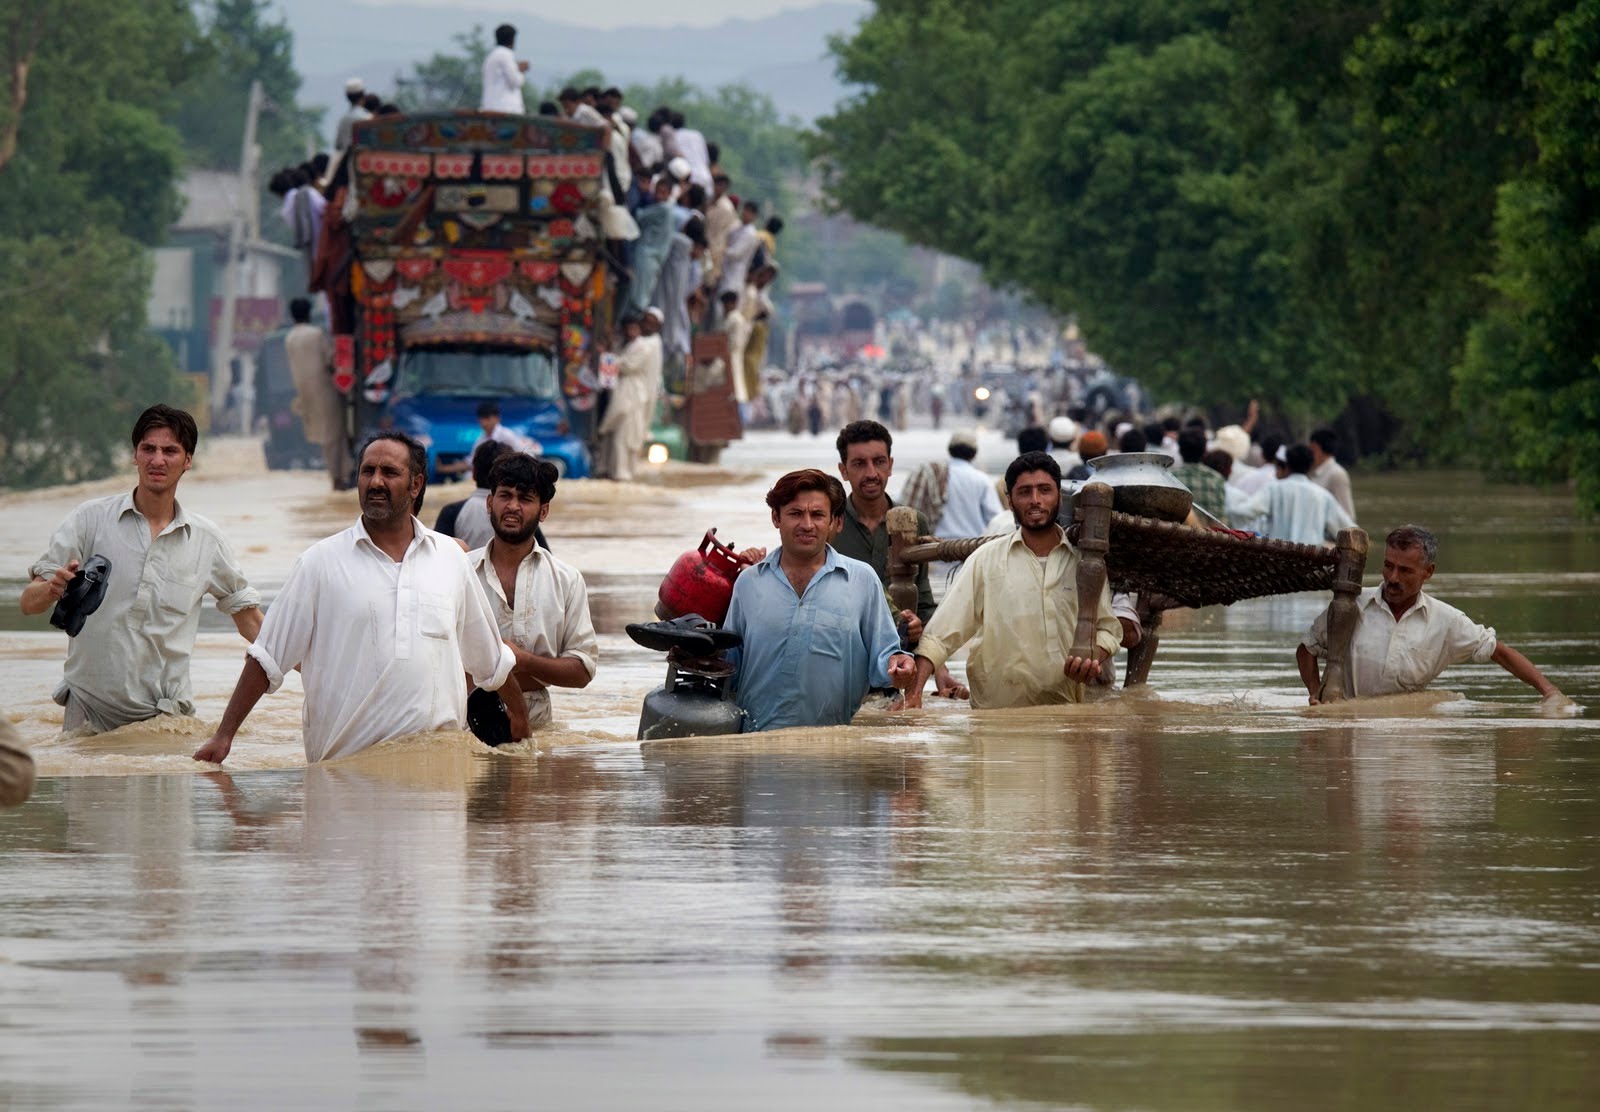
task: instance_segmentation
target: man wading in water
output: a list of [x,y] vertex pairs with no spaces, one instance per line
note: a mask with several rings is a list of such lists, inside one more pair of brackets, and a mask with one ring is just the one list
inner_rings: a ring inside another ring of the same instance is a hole
[[511,674],[516,658],[500,638],[493,613],[463,550],[452,540],[425,528],[412,512],[422,493],[427,468],[426,448],[402,432],[384,432],[371,438],[361,452],[357,474],[362,517],[353,526],[310,547],[296,562],[262,626],[216,733],[194,755],[194,760],[221,762],[229,755],[235,734],[261,697],[280,688],[286,673],[303,664],[303,737],[308,762],[349,755],[382,741],[422,731],[464,728],[468,689],[464,671],[482,689],[503,691],[514,737],[528,736],[522,701]]
[[[1475,623],[1462,612],[1421,590],[1434,573],[1438,540],[1429,530],[1408,524],[1392,531],[1386,538],[1382,586],[1362,592],[1359,621],[1350,646],[1344,693],[1346,698],[1422,691],[1449,666],[1470,660],[1480,664],[1492,662],[1539,692],[1548,706],[1570,705],[1570,701],[1519,651],[1497,640],[1494,629]],[[1318,616],[1295,653],[1311,706],[1320,704],[1322,684],[1318,660],[1327,655],[1327,612]]]
[[738,663],[736,703],[747,712],[747,733],[798,726],[844,725],[852,719],[869,687],[906,687],[915,672],[911,656],[899,650],[899,638],[877,574],[871,566],[838,554],[829,544],[839,525],[846,501],[841,483],[817,469],[808,469],[783,475],[765,497],[781,542],[777,549],[748,568],[736,579],[725,627],[742,635],[743,646],[729,654]]
[[57,529],[44,556],[29,569],[33,581],[21,594],[22,613],[41,614],[61,600],[82,563],[98,553],[112,564],[104,599],[80,635],[69,639],[64,677],[53,697],[64,709],[63,730],[101,732],[164,714],[192,716],[190,665],[203,597],[209,593],[247,641],[254,640],[262,622],[258,592],[248,584],[233,551],[215,524],[182,508],[175,496],[180,480],[191,467],[198,438],[196,423],[188,412],[159,404],[142,412],[131,433],[139,483],[132,493],[97,499],[80,505]]
[[973,637],[982,634],[981,643],[972,650],[967,669],[975,709],[1082,702],[1085,685],[1097,681],[1102,667],[1124,638],[1108,588],[1102,585],[1092,657],[1082,658],[1070,655],[1079,614],[1076,579],[1079,557],[1056,522],[1061,500],[1059,464],[1046,452],[1029,452],[1015,459],[1005,473],[1006,489],[1018,527],[1008,538],[986,544],[965,561],[917,646],[917,673],[907,697],[907,706],[920,706],[925,679]]

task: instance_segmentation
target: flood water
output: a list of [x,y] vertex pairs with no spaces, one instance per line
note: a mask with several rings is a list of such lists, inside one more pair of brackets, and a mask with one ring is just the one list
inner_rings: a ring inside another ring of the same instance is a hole
[[[221,774],[187,760],[221,712],[243,656],[227,622],[208,610],[194,668],[200,719],[64,741],[49,693],[61,671],[62,635],[15,612],[19,576],[83,489],[0,498],[11,528],[0,542],[0,695],[44,773],[33,801],[0,817],[0,1109],[112,1108],[1189,1109],[1590,1109],[1600,1085],[1600,531],[1575,519],[1566,493],[1491,486],[1469,475],[1355,476],[1361,523],[1376,535],[1413,518],[1442,534],[1436,593],[1494,627],[1586,710],[1574,716],[1541,716],[1535,695],[1492,665],[1453,668],[1431,693],[1308,711],[1294,670],[1293,645],[1327,599],[1300,595],[1169,617],[1149,691],[1078,709],[976,713],[932,698],[921,713],[867,706],[850,728],[636,744],[638,702],[664,669],[621,630],[647,615],[661,571],[708,527],[743,546],[774,539],[760,496],[776,470],[828,462],[829,442],[765,434],[738,447],[713,476],[673,469],[636,485],[563,484],[548,529],[554,549],[588,577],[603,658],[594,686],[554,695],[557,726],[535,743],[493,753],[465,736],[427,736],[305,769],[295,681],[259,706]],[[184,504],[222,523],[269,597],[306,544],[354,520],[354,497],[324,494],[313,476],[260,474],[247,445],[218,445],[183,485]],[[943,438],[912,433],[896,448],[901,471],[939,451]],[[979,463],[1004,466],[1002,441],[987,438]]]

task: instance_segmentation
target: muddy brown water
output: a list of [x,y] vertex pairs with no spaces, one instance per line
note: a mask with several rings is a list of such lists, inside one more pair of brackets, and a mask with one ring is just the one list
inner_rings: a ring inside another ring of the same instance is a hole
[[[632,740],[641,695],[659,680],[660,660],[626,642],[620,626],[645,615],[662,566],[712,524],[741,545],[771,540],[759,498],[772,471],[826,459],[825,442],[768,435],[733,452],[717,485],[665,472],[625,490],[570,483],[558,494],[551,542],[590,578],[603,667],[593,687],[556,695],[557,727],[533,744],[490,753],[462,734],[414,738],[320,767],[303,768],[294,688],[262,702],[223,773],[203,773],[186,758],[220,713],[240,663],[238,640],[210,614],[194,662],[200,718],[63,741],[49,691],[60,671],[60,636],[32,619],[0,632],[0,692],[45,772],[32,802],[0,817],[0,1108],[616,1108],[1589,1109],[1600,1086],[1600,763],[1595,712],[1544,718],[1529,691],[1492,666],[1453,669],[1434,692],[1308,713],[1294,677],[1293,644],[1325,600],[1305,595],[1173,616],[1147,692],[1070,710],[974,713],[946,704],[909,714],[869,705],[849,728],[637,745]],[[1566,496],[1430,474],[1357,478],[1358,510],[1372,532],[1417,518],[1443,535],[1437,593],[1494,626],[1584,707],[1600,707],[1600,529],[1573,518]],[[240,455],[186,480],[186,501],[228,527],[270,595],[299,549],[355,512],[305,476],[263,477]],[[14,527],[0,554],[18,576],[76,492],[0,498]],[[930,434],[896,445],[902,468],[938,451]],[[618,522],[641,507],[647,543]]]

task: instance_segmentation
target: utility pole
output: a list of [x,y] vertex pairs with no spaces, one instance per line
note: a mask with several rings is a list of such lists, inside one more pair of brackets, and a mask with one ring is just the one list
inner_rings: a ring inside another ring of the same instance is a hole
[[[230,223],[226,258],[223,271],[223,290],[215,343],[212,350],[212,376],[210,404],[213,426],[217,425],[227,409],[232,377],[235,314],[241,273],[241,257],[247,244],[259,236],[259,221],[257,123],[263,100],[262,84],[257,80],[251,83],[247,107],[239,170],[238,197]],[[253,416],[253,382],[241,381],[239,396],[239,432],[249,433]]]

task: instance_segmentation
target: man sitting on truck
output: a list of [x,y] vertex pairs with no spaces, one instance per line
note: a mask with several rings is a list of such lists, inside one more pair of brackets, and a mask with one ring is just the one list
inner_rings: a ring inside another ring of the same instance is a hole
[[472,470],[472,459],[478,448],[490,440],[497,441],[512,450],[536,456],[541,453],[541,445],[517,433],[502,423],[499,403],[493,400],[486,400],[478,405],[476,415],[482,431],[469,452],[462,459],[437,466],[440,474],[464,474]]

